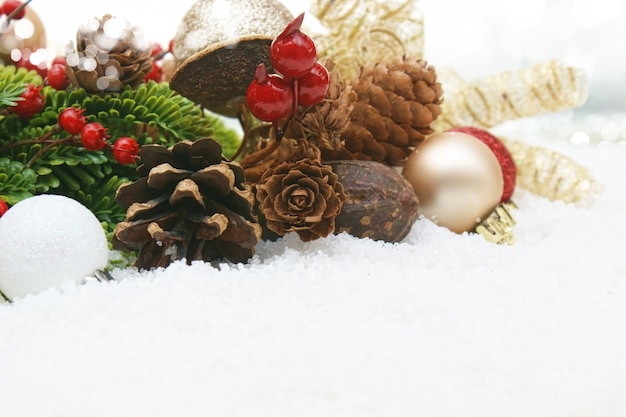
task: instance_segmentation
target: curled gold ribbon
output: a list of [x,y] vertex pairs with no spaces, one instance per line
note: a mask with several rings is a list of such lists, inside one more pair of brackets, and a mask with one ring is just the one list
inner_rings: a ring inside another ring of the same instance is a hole
[[387,57],[405,54],[419,58],[423,55],[423,22],[421,13],[417,6],[417,0],[315,0],[311,7],[311,12],[327,30],[327,33],[316,35],[316,41],[320,55],[331,56],[346,80],[350,80],[358,74],[360,66],[370,63],[376,63]]
[[555,60],[517,71],[507,71],[470,82],[464,82],[456,76],[442,72],[440,77],[444,91],[444,101],[441,115],[435,122],[434,127],[436,131],[444,131],[451,127],[468,125],[486,128],[493,127],[510,120],[526,117],[531,117],[577,107],[584,103],[588,95],[588,80],[585,72],[577,68],[565,65],[560,60]]
[[541,146],[533,146],[517,140],[503,139],[503,141],[511,153],[517,167],[517,185],[552,201],[558,200],[584,207],[588,207],[600,197],[604,189],[603,185],[596,180],[588,169],[569,157]]

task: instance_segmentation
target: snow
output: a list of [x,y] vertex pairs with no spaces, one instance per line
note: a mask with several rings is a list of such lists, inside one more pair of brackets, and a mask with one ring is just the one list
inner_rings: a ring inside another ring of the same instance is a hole
[[590,168],[606,189],[601,199],[588,209],[545,200],[521,189],[516,190],[516,245],[495,246],[474,235],[456,235],[425,220],[418,220],[408,238],[396,245],[339,235],[304,244],[293,234],[277,242],[260,244],[254,259],[248,265],[222,265],[220,271],[205,264],[175,264],[166,269],[140,273],[132,269],[113,271],[115,282],[103,283],[92,280],[83,285],[54,289],[0,306],[0,407],[6,416],[207,416],[364,416],[495,417],[626,416],[626,263],[621,242],[626,234],[625,149],[617,145],[575,147],[554,142],[542,144],[556,147]]

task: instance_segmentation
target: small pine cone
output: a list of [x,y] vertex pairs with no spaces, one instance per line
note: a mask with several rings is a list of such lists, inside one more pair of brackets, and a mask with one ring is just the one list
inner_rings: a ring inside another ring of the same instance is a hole
[[340,71],[331,58],[323,58],[319,61],[328,70],[330,83],[329,89],[324,100],[320,103],[311,107],[300,106],[297,112],[288,125],[284,137],[299,138],[307,140],[321,149],[333,150],[342,149],[341,135],[350,125],[350,114],[352,113],[357,96],[350,86],[346,86]]
[[175,260],[186,259],[188,264],[196,260],[208,262],[216,260],[226,260],[234,262],[245,262],[253,255],[255,246],[261,238],[261,227],[253,217],[254,196],[250,186],[245,183],[243,171],[237,164],[226,161],[222,154],[221,146],[214,139],[204,138],[194,142],[182,141],[169,148],[158,145],[144,145],[139,152],[142,163],[137,170],[142,177],[135,182],[123,185],[117,190],[116,201],[127,210],[126,219],[116,226],[112,242],[115,249],[126,251],[139,250],[135,266],[141,269],[165,267]]
[[304,159],[296,162],[285,162],[274,168],[267,169],[261,179],[261,184],[256,186],[256,196],[263,216],[267,222],[267,228],[280,236],[292,231],[297,233],[302,241],[309,241],[332,234],[335,229],[335,218],[340,213],[345,197],[342,185],[330,166],[308,159]]
[[441,114],[442,89],[437,80],[435,69],[423,60],[402,56],[378,64],[363,66],[359,78],[353,81],[352,86],[359,98],[350,117],[352,126],[341,136],[345,143],[345,149],[339,152],[327,152],[323,154],[323,160],[338,159],[351,159],[372,160],[394,165],[401,164],[415,146],[421,142],[428,134],[432,133],[431,124]]
[[308,159],[319,162],[321,161],[321,154],[319,148],[305,140],[288,138],[284,138],[278,143],[273,139],[260,141],[257,145],[256,150],[241,160],[240,163],[244,170],[246,181],[253,184],[259,183],[264,172],[271,167],[275,167],[284,162],[292,162],[303,159]]
[[[82,26],[77,33],[77,40],[76,51],[70,51],[67,55],[67,75],[75,87],[82,87],[87,91],[92,93],[121,91],[126,85],[135,87],[144,80],[145,76],[152,70],[151,43],[145,40],[140,30],[129,25],[126,21],[106,15],[101,19],[95,19],[87,25]],[[121,27],[121,34],[117,37],[113,37],[112,33]]]

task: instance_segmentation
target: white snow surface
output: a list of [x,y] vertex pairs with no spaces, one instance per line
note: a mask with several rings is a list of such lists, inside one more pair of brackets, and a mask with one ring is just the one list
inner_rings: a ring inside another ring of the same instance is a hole
[[115,282],[103,283],[92,280],[83,285],[51,290],[0,306],[0,415],[15,417],[65,417],[280,416],[577,417],[626,416],[626,260],[623,243],[626,232],[626,150],[618,145],[576,147],[563,145],[559,148],[590,168],[607,190],[590,209],[548,201],[523,190],[516,190],[516,245],[495,246],[474,235],[457,235],[421,219],[402,243],[388,244],[341,235],[302,244],[294,234],[274,243],[260,243],[255,257],[248,265],[222,265],[220,271],[204,263],[177,263],[166,269],[140,273],[132,269],[114,270]]

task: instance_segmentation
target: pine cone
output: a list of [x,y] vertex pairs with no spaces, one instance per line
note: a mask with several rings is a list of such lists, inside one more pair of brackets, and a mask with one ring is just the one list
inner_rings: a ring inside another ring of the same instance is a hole
[[[136,87],[152,69],[151,44],[144,39],[140,30],[129,25],[126,21],[106,15],[101,19],[94,19],[90,24],[81,26],[77,34],[77,41],[76,50],[67,55],[67,75],[75,87],[82,87],[90,93],[120,91],[126,85]],[[114,37],[115,32],[121,27],[119,37]]]
[[289,123],[285,132],[285,137],[304,139],[315,145],[320,149],[337,150],[342,148],[341,135],[350,125],[350,114],[352,113],[357,96],[350,86],[345,86],[341,73],[334,62],[329,58],[321,58],[320,63],[325,66],[329,73],[330,83],[329,89],[324,100],[320,103],[311,107],[300,106],[298,111]]
[[234,262],[246,262],[252,255],[261,235],[261,228],[253,216],[254,196],[249,185],[245,185],[243,171],[237,164],[225,161],[221,147],[214,139],[204,138],[194,142],[182,141],[169,148],[157,145],[144,145],[139,152],[142,163],[137,170],[142,177],[133,183],[125,184],[118,189],[116,201],[128,211],[125,220],[116,226],[112,242],[114,248],[124,251],[140,250],[134,266],[142,269],[167,266],[175,260],[186,259],[188,264],[195,260],[211,261],[216,260],[228,260]]
[[340,159],[349,159],[372,160],[394,165],[401,164],[416,145],[432,132],[431,123],[439,116],[442,92],[441,85],[437,81],[435,69],[419,59],[401,56],[375,65],[367,65],[362,68],[360,75],[351,85],[359,97],[350,116],[352,126],[341,135],[345,143],[343,150],[336,152],[326,150],[323,154],[323,160]]
[[261,184],[256,186],[256,197],[260,205],[261,211],[267,222],[268,229],[281,236],[294,230],[303,241],[309,241],[332,234],[335,228],[335,218],[341,210],[345,197],[342,186],[331,167],[309,159],[304,159],[293,163],[285,162],[274,168],[267,169],[261,179]]

